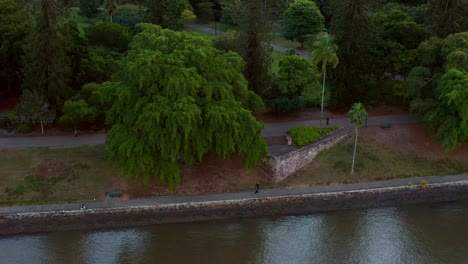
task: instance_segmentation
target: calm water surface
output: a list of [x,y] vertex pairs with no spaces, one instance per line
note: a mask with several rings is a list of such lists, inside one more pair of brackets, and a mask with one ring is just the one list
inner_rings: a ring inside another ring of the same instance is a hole
[[192,263],[396,263],[468,263],[468,202],[395,207],[352,211],[345,211],[314,215],[247,219],[186,224],[170,224],[136,228],[78,232],[61,232],[0,238],[0,263]]

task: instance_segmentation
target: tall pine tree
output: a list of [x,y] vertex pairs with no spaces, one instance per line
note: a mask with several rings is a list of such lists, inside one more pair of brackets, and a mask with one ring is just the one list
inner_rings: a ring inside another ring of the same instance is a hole
[[67,47],[66,39],[60,29],[60,23],[64,16],[64,10],[61,0],[36,0],[34,3],[35,19],[35,24],[27,38],[27,44],[24,48],[25,54],[23,72],[22,70],[23,79],[22,88],[34,91],[38,91],[40,95],[45,96],[53,108],[57,108],[66,97],[70,94],[71,90],[67,84],[67,76],[70,70],[70,62],[66,55]]
[[270,84],[271,76],[271,56],[272,48],[271,44],[272,38],[272,33],[271,10],[265,0],[241,0],[237,7],[238,15],[237,29],[240,33],[239,40],[239,52],[246,62],[245,72],[245,76],[249,83],[249,89],[261,95]]

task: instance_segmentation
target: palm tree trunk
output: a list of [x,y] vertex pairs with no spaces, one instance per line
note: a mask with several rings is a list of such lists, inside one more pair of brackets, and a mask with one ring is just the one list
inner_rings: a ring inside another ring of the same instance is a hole
[[320,137],[322,137],[322,127],[324,108],[324,93],[326,77],[326,66],[323,70],[323,78],[322,93],[321,108],[320,125]]
[[356,136],[355,137],[355,141],[353,157],[352,163],[351,176],[353,176],[354,172],[354,168],[356,153],[357,146],[358,134],[358,126],[355,126],[355,132]]

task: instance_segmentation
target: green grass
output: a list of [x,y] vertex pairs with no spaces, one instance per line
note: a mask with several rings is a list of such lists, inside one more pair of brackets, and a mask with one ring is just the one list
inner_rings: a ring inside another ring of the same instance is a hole
[[[314,127],[297,127],[290,129],[288,132],[291,136],[294,143],[298,146],[303,146],[313,142],[319,139],[320,137],[320,128]],[[322,130],[323,135],[329,134],[339,128],[335,126],[328,126],[330,127],[326,127]]]
[[340,143],[331,149],[325,150],[318,154],[315,160],[280,183],[275,187],[308,186],[338,184],[358,182],[363,182],[420,176],[441,175],[452,175],[468,172],[468,166],[455,161],[446,159],[440,160],[431,160],[413,155],[403,154],[389,149],[377,142],[371,138],[359,138],[355,164],[355,173],[352,178],[350,174],[354,145],[354,137],[350,136]]
[[214,35],[203,31],[198,30],[194,30],[190,29],[192,30],[186,31],[190,34],[194,36],[196,36],[210,41],[217,36]]
[[[253,182],[261,181],[263,188],[287,188],[374,181],[418,176],[459,174],[468,172],[468,164],[455,161],[450,159],[432,160],[391,150],[370,137],[359,137],[355,168],[355,175],[351,178],[350,173],[354,144],[354,137],[350,136],[332,148],[322,151],[315,160],[280,183],[268,183],[268,179],[264,177],[260,165],[251,170],[242,170],[242,158],[236,157],[226,160],[209,158],[202,163],[196,164],[184,178],[181,186],[176,190],[176,194],[185,195],[191,194],[242,191],[251,190]],[[132,197],[145,197],[159,195],[170,195],[165,184],[154,182],[145,186],[137,179],[128,177],[119,166],[108,161],[108,154],[103,146],[88,146],[73,148],[39,148],[20,150],[0,150],[0,206],[54,203],[86,202],[104,199],[104,192],[114,190],[128,190]],[[53,169],[41,171],[57,171],[53,166],[43,166],[57,160],[66,165],[61,174],[51,181],[47,179],[26,178],[31,175],[38,175],[39,168]],[[8,195],[5,190],[22,184],[28,185],[23,195]],[[43,190],[45,183],[47,188]]]
[[273,40],[273,44],[283,47],[291,49],[295,49],[301,46],[298,42],[294,42],[290,40],[288,40],[283,37],[279,35],[276,35]]
[[70,19],[77,22],[79,31],[80,31],[80,35],[83,36],[85,35],[85,30],[93,23],[97,20],[99,20],[97,18],[89,19],[86,17],[80,16],[79,14],[79,10],[74,10],[70,9],[68,10],[70,17]]
[[272,69],[273,73],[278,73],[279,71],[279,64],[280,60],[286,56],[288,56],[282,52],[274,51],[272,53]]

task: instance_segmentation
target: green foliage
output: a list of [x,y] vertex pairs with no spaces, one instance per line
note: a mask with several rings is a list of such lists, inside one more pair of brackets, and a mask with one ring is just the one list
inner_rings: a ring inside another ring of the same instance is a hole
[[46,197],[53,193],[53,188],[56,184],[65,179],[64,177],[44,177],[36,175],[32,173],[25,177],[23,181],[13,186],[6,187],[5,192],[10,198],[13,198],[24,195],[25,193],[33,191],[34,192],[39,192],[44,197]]
[[118,7],[113,16],[113,22],[116,23],[126,26],[130,32],[135,33],[135,26],[143,21],[142,11],[138,6],[134,5],[126,4],[128,5],[123,5]]
[[30,124],[28,123],[21,123],[16,127],[15,131],[20,134],[27,134],[33,132],[34,127]]
[[107,111],[109,111],[112,105],[117,98],[117,90],[118,84],[110,82],[105,82],[100,84],[96,83],[89,83],[83,86],[81,92],[81,96],[90,107],[96,109],[96,117],[97,119],[101,118],[105,118]]
[[99,6],[99,1],[97,0],[81,0],[79,1],[80,15],[83,16],[84,16],[90,19],[91,18],[95,17],[99,12],[98,8]]
[[465,31],[468,31],[468,24],[466,21],[466,14],[468,14],[468,5],[466,0],[429,0],[428,2],[429,6],[428,11],[430,27],[434,35],[441,37],[446,37],[447,35]]
[[348,112],[348,116],[352,124],[353,124],[357,127],[363,126],[362,125],[367,118],[368,114],[363,104],[361,103],[354,103],[352,107]]
[[374,22],[377,26],[377,33],[380,39],[379,47],[382,60],[383,71],[393,73],[407,73],[415,63],[416,55],[416,50],[415,50],[424,39],[426,34],[426,28],[421,24],[416,23],[410,15],[405,12],[403,6],[393,3],[389,3],[384,6],[382,10],[373,14],[373,18]]
[[191,10],[191,6],[187,0],[144,0],[143,3],[146,8],[146,21],[155,24],[159,25],[164,28],[167,28],[175,30],[179,30],[183,28],[184,16],[184,10]]
[[24,90],[20,98],[20,103],[15,107],[14,112],[15,121],[22,123],[30,124],[39,123],[41,124],[41,132],[44,133],[44,125],[46,125],[53,122],[55,118],[55,110],[49,108],[46,98],[40,95],[35,91]]
[[118,72],[119,60],[119,55],[112,52],[108,52],[102,55],[92,50],[87,57],[82,58],[80,65],[79,74],[76,80],[81,84],[92,82],[102,82],[107,81],[111,79],[114,73]]
[[58,108],[61,104],[63,100],[70,96],[71,90],[68,84],[67,76],[70,74],[70,62],[67,53],[68,43],[63,31],[61,29],[60,24],[64,16],[64,11],[61,0],[43,0],[34,2],[35,11],[35,24],[27,38],[24,50],[25,54],[22,74],[23,78],[22,83],[22,88],[34,91],[38,91],[39,95],[44,95],[54,109]]
[[303,44],[306,39],[309,35],[313,35],[323,31],[324,25],[325,20],[317,6],[313,1],[309,0],[296,0],[290,4],[284,14],[283,23],[283,30],[282,35],[287,39],[293,40]]
[[282,95],[290,96],[295,96],[302,95],[303,92],[307,90],[313,90],[317,93],[320,93],[319,75],[315,66],[307,60],[297,55],[293,55],[291,56],[287,56],[282,59],[279,64],[279,90]]
[[411,104],[412,110],[418,113],[422,116],[424,122],[428,125],[430,129],[434,131],[436,140],[440,140],[446,151],[451,151],[462,145],[468,138],[468,73],[455,69],[451,69],[444,74],[437,89],[438,97],[436,100],[432,99],[414,99]]
[[232,51],[236,52],[239,51],[239,34],[237,31],[233,30],[229,30],[223,35],[215,37],[212,41],[214,47],[221,50],[226,51]]
[[367,87],[362,84],[367,82],[373,73],[377,73],[380,68],[380,61],[377,56],[379,51],[377,48],[378,37],[375,33],[375,26],[371,15],[379,6],[380,1],[356,0],[331,1],[332,20],[330,32],[335,35],[335,43],[340,47],[338,51],[339,63],[337,67],[333,72],[334,85],[331,91],[332,95],[332,102],[336,105],[347,105],[357,101],[364,101],[368,99]]
[[[296,145],[301,147],[308,144],[320,139],[320,128],[312,127],[296,127],[291,129],[287,132],[292,136],[293,141]],[[338,127],[334,126],[329,126],[331,127],[326,127],[322,130],[324,134],[328,134],[338,129]]]
[[320,93],[320,85],[319,81],[320,77],[315,66],[305,59],[297,55],[283,57],[279,64],[279,74],[278,78],[274,79],[270,88],[265,91],[264,97],[268,99],[267,104],[272,112],[277,113],[284,113],[298,111],[302,109],[305,105],[305,103],[316,105],[319,103]]
[[300,96],[296,96],[291,98],[284,96],[280,96],[278,97],[267,101],[267,104],[271,112],[276,113],[274,114],[288,113],[295,112],[299,111],[304,108],[305,105],[303,100]]
[[20,8],[15,0],[0,0],[0,96],[4,96],[13,93],[19,93],[20,89],[20,78],[21,58],[23,55],[23,49],[22,47],[25,43],[25,37],[31,24],[31,20],[30,20],[26,9]]
[[104,0],[104,8],[107,12],[109,16],[110,21],[108,22],[113,23],[113,18],[114,12],[118,9],[117,0]]
[[407,81],[409,88],[409,95],[411,99],[411,110],[421,116],[423,121],[435,134],[435,139],[442,142],[442,144],[447,151],[451,151],[462,145],[468,137],[468,113],[467,96],[468,78],[466,60],[468,52],[468,31],[447,36],[446,39],[432,38],[424,42],[419,46],[418,51],[422,56],[421,65],[413,68]]
[[333,43],[334,37],[329,34],[321,34],[317,35],[311,47],[312,51],[310,55],[313,61],[316,65],[320,64],[322,72],[325,72],[327,66],[330,65],[334,68],[338,65],[339,59],[336,52],[338,51],[338,46]]
[[246,62],[244,73],[245,78],[248,80],[249,89],[261,95],[269,86],[271,79],[271,68],[272,60],[271,56],[272,46],[271,48],[272,35],[271,20],[270,13],[265,5],[265,1],[261,0],[253,0],[244,2],[238,6],[237,21],[237,30],[240,34],[239,39],[239,54],[243,57]]
[[91,107],[83,100],[74,101],[70,100],[66,100],[62,108],[63,115],[61,116],[59,120],[61,123],[73,125],[74,129],[78,127],[79,123],[84,122],[93,122],[96,117],[96,109],[93,107]]
[[127,28],[119,24],[114,24],[107,21],[102,20],[97,22],[88,29],[86,35],[91,45],[102,46],[120,53],[124,52],[128,49],[128,45],[131,39],[131,35]]
[[126,55],[122,61],[121,81],[117,85],[117,98],[107,116],[109,122],[114,125],[107,136],[107,148],[112,159],[122,165],[129,174],[149,181],[154,177],[167,182],[171,189],[180,184],[180,166],[190,166],[209,153],[225,157],[236,152],[243,157],[244,164],[249,167],[258,163],[267,153],[266,145],[260,133],[263,127],[262,123],[256,121],[252,114],[262,103],[260,97],[247,89],[247,82],[241,73],[245,63],[236,53],[216,50],[207,40],[194,37],[187,33],[166,30],[152,24],[140,24],[140,33],[135,36]]

